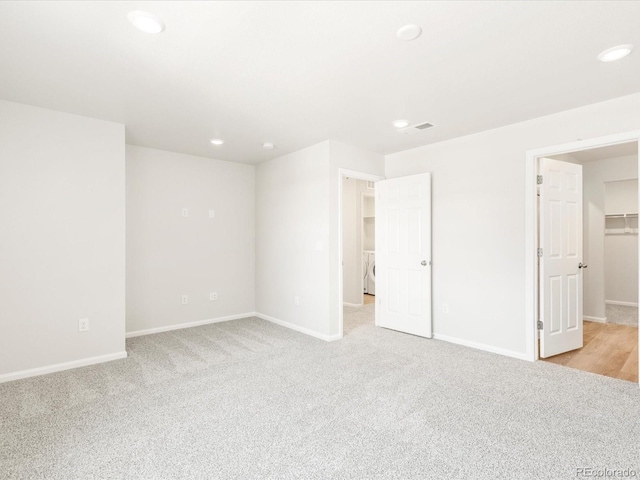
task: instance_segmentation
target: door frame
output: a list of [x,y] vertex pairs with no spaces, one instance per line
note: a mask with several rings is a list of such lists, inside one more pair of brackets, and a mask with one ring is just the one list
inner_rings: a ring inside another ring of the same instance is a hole
[[[542,157],[562,154],[625,143],[638,142],[640,148],[640,129],[586,140],[579,139],[575,141],[526,151],[525,172],[525,302],[526,336],[526,356],[529,361],[539,361],[537,322],[538,312],[537,296],[538,286],[537,252],[538,244],[538,228],[537,217],[538,213],[537,198],[537,190],[538,160]],[[640,192],[638,202],[640,209]],[[639,159],[639,174],[640,172],[640,157]]]
[[[338,330],[339,338],[343,338],[344,335],[343,328],[344,319],[343,314],[344,302],[343,287],[344,289],[343,280],[343,179],[347,177],[359,180],[378,182],[386,177],[377,175],[360,172],[347,169],[339,168],[338,171],[339,184],[338,189],[338,261],[337,265],[338,279]],[[362,255],[360,255],[360,271],[362,271]],[[374,308],[377,309],[377,302]]]

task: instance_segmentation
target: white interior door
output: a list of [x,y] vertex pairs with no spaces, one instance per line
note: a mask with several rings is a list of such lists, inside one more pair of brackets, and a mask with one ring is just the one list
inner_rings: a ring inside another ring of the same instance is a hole
[[542,250],[539,254],[540,258],[540,315],[543,323],[540,336],[540,357],[545,358],[583,347],[583,274],[582,255],[583,251],[582,202],[582,165],[541,158],[542,182],[540,189],[540,241]]
[[430,338],[432,334],[431,313],[431,173],[421,174],[376,182],[375,216],[376,220],[376,325],[387,328]]

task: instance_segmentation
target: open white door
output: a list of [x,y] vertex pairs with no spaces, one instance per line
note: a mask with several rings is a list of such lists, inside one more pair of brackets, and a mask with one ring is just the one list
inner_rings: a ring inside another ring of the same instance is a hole
[[430,338],[432,334],[431,313],[431,173],[421,174],[376,182],[376,310],[376,325],[387,328]]
[[543,158],[541,162],[542,172],[542,183],[540,187],[540,263],[540,309],[542,324],[540,339],[540,357],[545,358],[583,347],[583,282],[582,269],[587,266],[582,264],[583,241],[582,212],[582,165]]

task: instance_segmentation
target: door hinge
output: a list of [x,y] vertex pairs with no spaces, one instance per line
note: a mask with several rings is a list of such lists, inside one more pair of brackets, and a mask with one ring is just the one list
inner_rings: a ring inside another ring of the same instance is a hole
[[538,248],[537,251],[537,256],[539,257],[543,257],[543,248]]
[[538,320],[537,323],[537,329],[539,330],[543,330],[543,322],[542,320]]
[[543,176],[541,175],[537,175],[537,184],[539,185],[543,184]]

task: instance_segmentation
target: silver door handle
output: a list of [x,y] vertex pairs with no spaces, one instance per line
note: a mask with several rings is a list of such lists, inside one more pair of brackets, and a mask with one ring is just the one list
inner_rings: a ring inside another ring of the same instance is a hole
[[579,269],[586,268],[589,266],[585,264],[584,264],[581,262],[580,262],[578,267]]
[[423,260],[421,263],[422,266],[427,266],[428,263],[431,263],[426,261],[426,260]]

